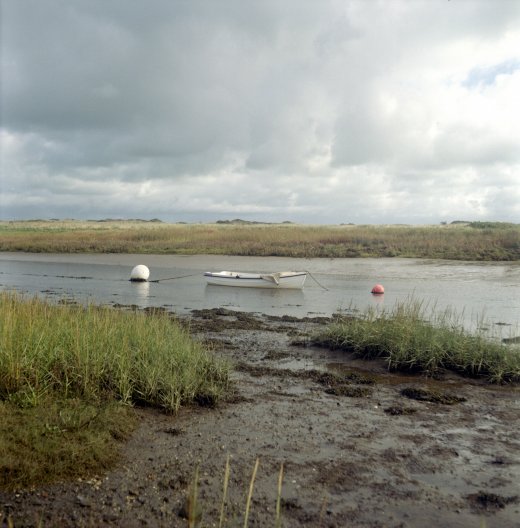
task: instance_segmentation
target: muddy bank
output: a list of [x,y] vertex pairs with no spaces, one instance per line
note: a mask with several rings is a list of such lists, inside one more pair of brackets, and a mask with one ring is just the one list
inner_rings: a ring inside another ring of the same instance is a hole
[[139,409],[140,426],[123,450],[121,463],[112,471],[87,480],[0,495],[0,512],[11,515],[15,526],[187,526],[187,496],[198,467],[198,511],[200,526],[218,526],[227,456],[230,470],[224,526],[242,526],[248,489],[255,462],[259,458],[248,525],[269,527],[275,524],[278,476],[283,463],[282,516],[283,526],[358,527],[520,527],[520,439],[520,392],[518,387],[497,387],[447,374],[440,379],[387,373],[382,363],[350,359],[346,354],[307,346],[308,336],[328,319],[302,319],[245,314],[219,309],[195,311],[185,320],[196,338],[206,341],[215,352],[236,364],[233,395],[216,408],[200,407],[185,409],[175,418],[147,409]]

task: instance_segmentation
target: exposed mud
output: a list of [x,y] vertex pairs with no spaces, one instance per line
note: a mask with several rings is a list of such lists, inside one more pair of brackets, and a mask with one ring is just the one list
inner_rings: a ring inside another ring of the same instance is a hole
[[197,311],[185,322],[197,338],[209,344],[215,353],[235,363],[234,390],[227,401],[212,409],[211,402],[200,402],[201,406],[182,410],[178,416],[168,416],[149,409],[139,409],[140,426],[123,450],[121,463],[114,470],[95,478],[9,494],[0,493],[0,512],[11,515],[15,526],[188,526],[190,486],[198,472],[198,496],[195,511],[200,526],[219,526],[226,461],[229,455],[229,476],[224,526],[243,526],[249,486],[257,458],[259,462],[249,513],[249,526],[275,527],[278,480],[283,463],[283,483],[280,501],[283,526],[340,527],[520,527],[520,392],[518,387],[496,387],[446,373],[440,380],[386,372],[383,362],[353,359],[347,354],[308,346],[308,336],[328,320],[280,318],[221,310]]

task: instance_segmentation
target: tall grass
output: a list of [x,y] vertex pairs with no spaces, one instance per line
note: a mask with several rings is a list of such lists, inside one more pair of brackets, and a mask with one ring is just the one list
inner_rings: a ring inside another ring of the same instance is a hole
[[390,370],[400,370],[421,371],[431,375],[443,369],[452,370],[467,376],[482,377],[494,383],[513,382],[520,382],[520,350],[494,341],[479,333],[471,334],[459,324],[456,314],[449,311],[440,314],[428,313],[420,302],[411,300],[396,305],[393,310],[379,312],[370,308],[360,317],[344,319],[331,325],[312,338],[314,344],[348,351],[365,358],[384,358]]
[[191,339],[188,333],[166,314],[151,316],[142,313],[126,312],[105,307],[51,305],[37,298],[23,300],[18,294],[1,292],[0,300],[0,399],[36,405],[43,398],[53,394],[65,398],[78,397],[87,400],[115,399],[125,403],[136,403],[156,406],[174,413],[182,404],[194,401],[210,403],[218,400],[228,386],[228,366],[223,362],[215,360],[202,346]]
[[166,314],[149,315],[93,306],[51,305],[37,298],[26,299],[15,293],[0,292],[0,488],[14,489],[96,473],[110,467],[117,461],[118,443],[129,435],[136,423],[130,404],[152,405],[168,412],[176,412],[181,405],[193,402],[213,406],[227,389],[229,382],[229,365],[215,358],[201,345],[192,340],[187,332]]
[[290,224],[173,224],[150,222],[0,222],[0,251],[132,253],[187,254],[227,254],[249,256],[328,257],[407,257],[470,260],[520,260],[520,224],[482,223],[441,226],[413,227],[407,226],[365,226],[359,225],[321,226]]

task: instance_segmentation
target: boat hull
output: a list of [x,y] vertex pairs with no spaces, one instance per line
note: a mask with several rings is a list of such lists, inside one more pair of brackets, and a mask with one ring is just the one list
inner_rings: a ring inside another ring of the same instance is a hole
[[223,272],[208,272],[204,273],[207,283],[212,285],[236,287],[251,288],[278,289],[302,289],[307,276],[306,272],[284,272],[268,274],[259,274],[221,271]]

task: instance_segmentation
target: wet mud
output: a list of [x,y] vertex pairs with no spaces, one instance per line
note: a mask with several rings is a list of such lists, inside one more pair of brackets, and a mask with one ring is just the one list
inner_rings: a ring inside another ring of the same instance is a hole
[[[197,310],[183,320],[196,339],[206,342],[214,353],[234,363],[233,391],[224,403],[200,402],[172,417],[151,409],[137,409],[141,425],[123,448],[120,462],[113,470],[92,478],[6,494],[0,491],[0,513],[11,516],[15,526],[187,526],[191,510],[198,526],[219,526],[222,510],[226,527],[243,526],[248,495],[255,466],[258,459],[249,511],[249,526],[275,527],[278,498],[284,527],[429,527],[434,526],[503,528],[520,527],[520,389],[513,386],[494,386],[448,373],[436,380],[416,374],[389,373],[382,362],[353,359],[348,354],[310,346],[310,335],[330,320],[321,317],[301,319],[217,310]],[[187,499],[197,474],[197,499],[195,505]],[[277,493],[280,473],[283,477],[281,494]],[[228,489],[223,502],[224,483]]]

